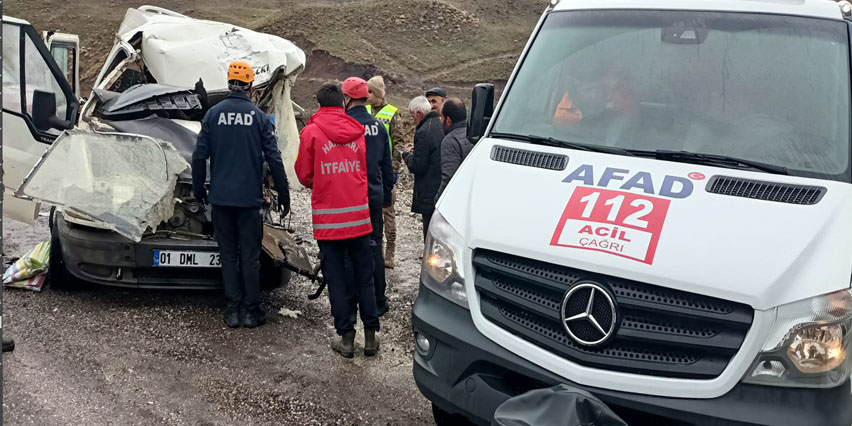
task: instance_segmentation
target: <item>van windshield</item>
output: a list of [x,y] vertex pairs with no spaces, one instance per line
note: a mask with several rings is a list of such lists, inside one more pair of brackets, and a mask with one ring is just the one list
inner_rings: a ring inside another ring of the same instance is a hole
[[849,37],[845,22],[808,18],[734,13],[642,11],[583,11],[579,12],[556,12],[547,17],[509,89],[492,129],[493,134],[513,135],[540,140],[548,138],[610,149],[606,152],[641,152],[674,151],[727,156],[778,167],[789,174],[850,182],[850,116]]

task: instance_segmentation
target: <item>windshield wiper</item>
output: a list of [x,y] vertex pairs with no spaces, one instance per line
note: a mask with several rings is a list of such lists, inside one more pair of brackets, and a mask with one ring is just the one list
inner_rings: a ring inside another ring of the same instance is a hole
[[677,151],[659,150],[646,153],[657,159],[666,161],[683,162],[698,164],[711,165],[732,168],[739,168],[746,167],[774,174],[789,175],[788,169],[782,166],[745,159],[722,155],[697,153],[685,151]]
[[528,142],[533,144],[580,150],[594,152],[631,156],[635,155],[631,151],[621,148],[597,145],[567,141],[556,139],[552,137],[547,137],[532,135],[521,135],[505,133],[491,133],[490,137],[514,139]]
[[546,137],[531,135],[529,137],[529,142],[534,144],[558,147],[594,152],[614,154],[619,155],[631,156],[635,155],[631,151],[622,148],[599,145],[582,143],[556,139],[552,137]]

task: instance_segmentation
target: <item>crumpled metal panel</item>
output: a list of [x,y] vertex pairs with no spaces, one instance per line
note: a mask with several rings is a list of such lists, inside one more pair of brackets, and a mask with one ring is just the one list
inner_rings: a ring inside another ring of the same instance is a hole
[[63,208],[138,242],[148,228],[153,229],[173,215],[175,186],[180,173],[190,166],[171,143],[145,136],[114,133],[99,133],[75,129],[63,132],[30,173],[15,195],[19,197],[32,199]]
[[117,35],[120,42],[129,42],[141,33],[141,52],[148,70],[158,83],[183,87],[192,87],[201,78],[209,92],[227,92],[227,68],[230,62],[237,60],[247,61],[254,69],[256,74],[255,86],[260,87],[268,83],[276,69],[284,67],[286,75],[296,74],[303,69],[306,57],[304,52],[290,41],[274,35],[261,33],[227,23],[195,19],[166,10],[147,6],[128,10]]
[[284,165],[287,178],[291,190],[296,189],[300,186],[294,165],[300,143],[298,126],[295,117],[293,104],[291,100],[291,91],[295,81],[295,76],[285,76],[282,70],[275,73],[271,87],[264,93],[264,97],[269,96],[272,112],[276,116],[275,132]]
[[[167,140],[177,149],[187,162],[191,162],[191,158],[194,151],[197,140],[198,133],[185,127],[173,120],[154,115],[143,119],[129,120],[103,121],[107,124],[119,132],[145,136],[161,140]],[[180,178],[182,181],[191,182],[191,170],[187,169],[181,174]],[[208,181],[211,174],[209,170],[209,161],[208,164]]]
[[314,278],[313,273],[313,267],[307,253],[285,229],[281,227],[269,224],[265,224],[263,234],[262,245],[263,251],[273,259],[277,266],[284,266],[302,275]]
[[103,112],[112,113],[118,112],[135,104],[146,101],[150,101],[162,96],[175,94],[192,95],[194,100],[195,104],[191,105],[186,105],[179,109],[202,109],[201,104],[196,95],[190,90],[185,88],[159,84],[139,84],[129,88],[121,93],[116,93],[101,89],[94,90],[102,99],[106,98],[99,107]]

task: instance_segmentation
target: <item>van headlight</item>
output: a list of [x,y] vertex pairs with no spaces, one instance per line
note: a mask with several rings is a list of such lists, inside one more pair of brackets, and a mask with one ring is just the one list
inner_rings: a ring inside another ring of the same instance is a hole
[[848,289],[777,307],[776,321],[759,357],[745,378],[743,382],[757,384],[796,387],[834,387],[846,381],[852,373],[852,361],[848,355],[852,341],[852,292]]
[[462,238],[447,222],[440,213],[435,212],[429,226],[422,266],[421,280],[425,286],[436,293],[465,308],[469,307],[464,285],[463,260],[465,245]]

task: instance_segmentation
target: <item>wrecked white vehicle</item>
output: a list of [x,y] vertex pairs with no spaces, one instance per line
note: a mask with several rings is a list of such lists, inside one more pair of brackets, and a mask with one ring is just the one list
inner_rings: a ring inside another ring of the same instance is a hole
[[[116,43],[96,81],[93,92],[77,118],[75,105],[64,105],[66,96],[59,102],[56,92],[68,93],[63,80],[54,81],[60,90],[33,90],[32,127],[44,131],[64,130],[15,191],[15,197],[57,207],[51,217],[52,246],[50,274],[52,283],[70,282],[68,275],[94,283],[130,287],[213,288],[221,286],[219,257],[209,211],[192,197],[189,163],[205,112],[227,95],[226,73],[228,64],[235,60],[247,61],[256,69],[255,102],[266,112],[274,116],[279,143],[289,180],[296,182],[292,166],[298,146],[297,112],[302,110],[290,100],[290,89],[306,63],[304,52],[285,39],[222,23],[194,19],[160,8],[146,6],[128,10],[116,36]],[[275,191],[269,183],[263,192],[268,198],[262,260],[263,287],[272,288],[287,284],[292,270],[312,277],[313,269],[307,255],[279,223]],[[4,36],[4,71],[7,48]]]

